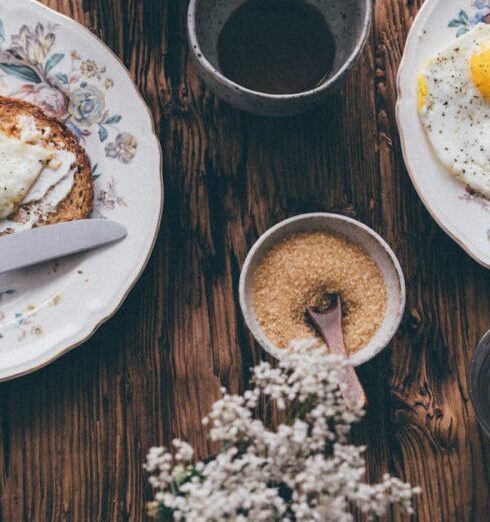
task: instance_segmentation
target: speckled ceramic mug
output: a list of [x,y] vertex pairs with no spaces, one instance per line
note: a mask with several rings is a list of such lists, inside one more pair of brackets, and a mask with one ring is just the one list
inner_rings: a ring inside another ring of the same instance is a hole
[[469,373],[470,395],[475,408],[478,420],[485,434],[490,438],[490,332],[489,330],[476,347],[469,369]]
[[391,248],[375,231],[358,221],[338,214],[326,213],[312,213],[299,215],[278,223],[263,234],[257,241],[249,252],[242,269],[239,285],[239,294],[240,304],[246,324],[258,343],[270,354],[278,359],[288,357],[288,351],[275,346],[261,328],[253,307],[253,283],[255,272],[267,253],[282,240],[295,234],[316,231],[341,235],[363,248],[377,265],[383,277],[387,292],[387,307],[383,321],[379,329],[369,342],[361,349],[349,357],[350,364],[358,366],[369,361],[387,347],[396,333],[402,320],[406,304],[406,292],[405,279],[399,262]]
[[270,94],[253,91],[235,83],[223,75],[219,68],[217,47],[219,36],[224,25],[231,16],[246,0],[191,0],[188,12],[188,34],[191,53],[200,75],[213,92],[232,105],[242,110],[266,116],[286,116],[302,112],[320,104],[341,85],[342,81],[364,47],[369,31],[372,15],[371,0],[303,0],[318,8],[325,18],[336,41],[336,52],[333,68],[329,77],[318,86],[310,90],[294,94]]

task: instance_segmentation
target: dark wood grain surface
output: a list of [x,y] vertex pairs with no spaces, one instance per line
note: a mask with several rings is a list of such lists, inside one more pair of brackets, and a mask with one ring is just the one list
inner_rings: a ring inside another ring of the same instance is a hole
[[[102,38],[124,61],[153,112],[164,150],[165,212],[163,225],[149,266],[117,316],[99,330],[91,340],[52,365],[28,377],[0,385],[0,519],[6,521],[143,521],[145,500],[151,497],[142,466],[147,448],[179,436],[195,444],[201,457],[210,452],[200,422],[224,385],[237,392],[247,384],[248,368],[263,356],[246,331],[237,303],[237,281],[246,253],[260,233],[283,218],[307,211],[343,208],[381,233],[398,254],[408,281],[408,306],[401,330],[391,348],[360,371],[371,404],[367,417],[355,437],[368,445],[369,478],[375,480],[388,471],[423,487],[416,519],[422,521],[487,521],[489,515],[490,445],[479,431],[468,393],[467,368],[475,343],[490,325],[490,272],[482,269],[436,226],[416,195],[404,168],[395,121],[395,77],[407,32],[422,0],[375,0],[375,21],[368,45],[344,90],[315,112],[287,120],[264,119],[239,113],[217,101],[200,83],[189,60],[185,36],[186,0],[43,0],[47,5],[76,19]],[[396,510],[390,519],[401,518]]]

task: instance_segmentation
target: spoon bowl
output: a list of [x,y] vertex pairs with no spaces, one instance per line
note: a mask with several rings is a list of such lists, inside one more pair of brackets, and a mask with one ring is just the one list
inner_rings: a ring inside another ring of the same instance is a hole
[[[329,303],[325,308],[312,307],[306,308],[306,316],[317,330],[328,347],[330,353],[342,356],[344,358],[348,357],[347,351],[345,345],[342,326],[342,302],[340,294],[328,294],[325,300]],[[359,408],[364,408],[368,402],[362,385],[353,367],[348,365],[346,372],[343,392],[345,397]]]

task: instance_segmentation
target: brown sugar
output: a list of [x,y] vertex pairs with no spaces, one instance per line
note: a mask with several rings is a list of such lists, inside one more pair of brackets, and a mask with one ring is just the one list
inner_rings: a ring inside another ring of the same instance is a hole
[[317,337],[317,333],[305,318],[305,309],[310,306],[321,306],[327,293],[339,293],[343,304],[343,329],[346,347],[350,354],[364,347],[381,326],[387,308],[387,292],[383,277],[377,265],[364,249],[341,236],[323,232],[309,232],[294,235],[282,241],[267,253],[254,274],[253,289],[253,307],[259,323],[268,338],[279,348],[287,348],[292,340]]

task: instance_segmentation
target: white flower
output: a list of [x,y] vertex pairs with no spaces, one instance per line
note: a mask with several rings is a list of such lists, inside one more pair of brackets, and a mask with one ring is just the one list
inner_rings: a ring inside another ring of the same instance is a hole
[[51,49],[55,41],[55,34],[51,26],[46,27],[42,24],[38,23],[34,30],[24,24],[17,34],[11,37],[12,44],[10,51],[19,57],[24,59],[31,64],[39,66],[43,63]]
[[[352,424],[360,419],[363,412],[347,403],[340,391],[346,364],[343,360],[303,346],[273,369],[268,363],[262,363],[253,370],[254,388],[241,396],[224,393],[203,423],[210,424],[210,439],[221,444],[221,450],[213,460],[190,465],[194,453],[187,443],[177,440],[173,441],[173,455],[164,448],[151,448],[145,467],[151,474],[150,483],[155,488],[155,499],[149,506],[149,514],[155,518],[163,506],[172,512],[175,521],[217,522],[223,520],[244,521],[304,521],[349,522],[353,520],[350,509],[353,504],[364,513],[383,516],[391,503],[400,503],[408,513],[412,513],[412,498],[421,491],[390,476],[384,476],[382,483],[371,485],[365,483],[364,448],[347,444]],[[255,417],[255,409],[261,396],[266,396],[285,408],[289,420],[274,431],[267,429],[263,422]]]

